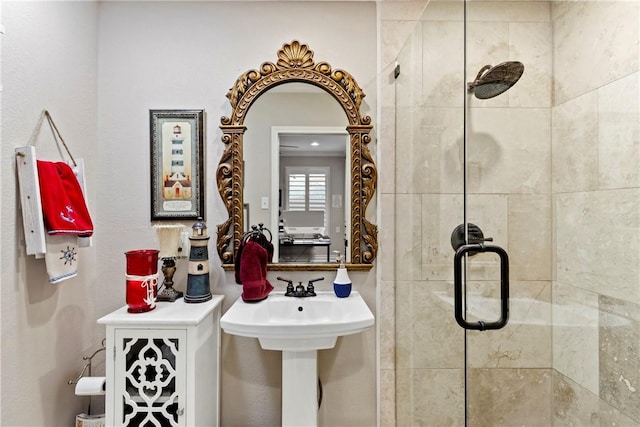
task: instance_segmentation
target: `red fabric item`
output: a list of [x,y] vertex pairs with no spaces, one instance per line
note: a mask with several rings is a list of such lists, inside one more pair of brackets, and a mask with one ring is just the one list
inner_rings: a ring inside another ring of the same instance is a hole
[[236,252],[234,260],[235,280],[237,284],[242,284],[242,281],[240,277],[240,271],[242,260],[242,255],[245,244],[249,241],[252,241],[258,244],[262,247],[267,251],[267,262],[270,263],[273,261],[274,247],[272,243],[266,239],[266,236],[262,235],[257,236],[252,236],[246,239],[245,240],[244,236]]
[[63,162],[37,161],[38,174],[42,207],[45,225],[49,234],[55,235],[62,234],[69,234],[87,237],[93,235],[93,224],[79,183],[71,167]]
[[262,246],[255,242],[251,241],[247,241],[244,245],[239,273],[243,288],[242,297],[243,301],[259,301],[265,299],[274,288],[267,279],[267,252]]
[[237,249],[234,261],[235,279],[237,284],[241,285],[243,283],[242,282],[240,278],[240,270],[242,257],[242,253],[246,242],[243,240],[239,246],[238,251]]

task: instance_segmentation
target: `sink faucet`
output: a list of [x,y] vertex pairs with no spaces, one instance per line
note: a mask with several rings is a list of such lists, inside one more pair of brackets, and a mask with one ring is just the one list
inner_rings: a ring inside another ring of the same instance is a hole
[[286,293],[283,295],[293,297],[311,297],[316,296],[314,285],[315,282],[322,280],[324,280],[324,277],[309,280],[306,290],[301,281],[294,289],[293,281],[282,277],[278,277],[276,279],[287,283]]

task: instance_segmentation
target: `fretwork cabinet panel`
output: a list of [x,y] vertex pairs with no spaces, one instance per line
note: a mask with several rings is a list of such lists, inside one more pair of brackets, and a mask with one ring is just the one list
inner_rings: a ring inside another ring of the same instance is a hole
[[107,426],[150,427],[210,427],[219,425],[219,404],[220,330],[219,324],[222,296],[216,296],[206,303],[188,304],[181,299],[173,303],[161,301],[154,310],[144,313],[128,313],[125,306],[97,321],[107,326],[107,342],[106,374],[107,380],[105,414]]

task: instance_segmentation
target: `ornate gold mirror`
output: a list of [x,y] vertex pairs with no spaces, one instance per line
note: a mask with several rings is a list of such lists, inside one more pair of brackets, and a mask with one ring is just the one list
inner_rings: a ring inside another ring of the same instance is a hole
[[[377,253],[377,226],[366,219],[366,209],[375,193],[377,181],[377,169],[368,147],[372,126],[370,116],[361,116],[360,107],[365,95],[350,73],[336,68],[325,62],[315,63],[312,50],[297,41],[283,45],[277,53],[277,63],[264,62],[258,70],[250,70],[240,75],[226,96],[231,103],[231,116],[221,118],[222,141],[225,145],[216,173],[218,189],[229,215],[228,219],[217,226],[217,251],[225,269],[230,270],[234,267],[234,256],[249,225],[244,223],[247,214],[244,199],[245,160],[243,156],[243,138],[247,128],[245,123],[249,109],[257,99],[271,89],[289,83],[301,83],[311,85],[332,96],[346,114],[347,123],[345,136],[348,140],[346,163],[350,173],[350,194],[345,194],[345,200],[350,200],[350,209],[344,217],[349,219],[344,230],[350,230],[346,239],[347,267],[354,270],[370,270]],[[269,270],[332,270],[336,268],[335,262],[309,263],[282,262],[269,264]],[[280,232],[276,229],[271,231],[274,246],[278,244]]]

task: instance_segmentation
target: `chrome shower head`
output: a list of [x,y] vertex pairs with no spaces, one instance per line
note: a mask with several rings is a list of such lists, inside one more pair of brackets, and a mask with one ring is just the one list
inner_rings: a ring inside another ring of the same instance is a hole
[[481,68],[473,82],[467,84],[468,91],[473,93],[479,99],[489,99],[501,94],[506,91],[518,81],[524,72],[524,66],[521,62],[515,61],[508,61],[495,66],[487,65]]

